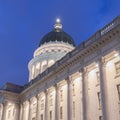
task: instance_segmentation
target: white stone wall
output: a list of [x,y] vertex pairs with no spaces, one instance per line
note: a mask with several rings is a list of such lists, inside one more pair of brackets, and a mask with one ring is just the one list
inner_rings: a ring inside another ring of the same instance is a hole
[[108,115],[108,119],[111,120],[115,119],[116,117],[116,120],[119,120],[120,116],[120,109],[118,97],[117,85],[119,85],[120,83],[120,72],[118,75],[116,72],[115,63],[119,61],[120,61],[120,57],[119,55],[114,57],[113,55],[113,59],[109,60],[106,64],[105,70],[106,74],[106,87],[107,97],[107,101],[109,101],[109,104],[107,104]]

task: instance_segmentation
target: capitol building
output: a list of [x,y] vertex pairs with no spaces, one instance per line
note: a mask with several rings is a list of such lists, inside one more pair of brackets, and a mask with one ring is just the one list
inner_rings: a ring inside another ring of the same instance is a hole
[[16,85],[13,83],[6,83],[0,90],[0,120],[120,120],[120,15],[111,22],[103,28],[95,33],[88,39],[76,47],[74,41],[70,35],[63,31],[61,20],[57,19],[53,30],[44,36],[41,40],[38,47],[35,51],[32,60],[28,63],[29,75],[29,79],[28,83],[23,86]]

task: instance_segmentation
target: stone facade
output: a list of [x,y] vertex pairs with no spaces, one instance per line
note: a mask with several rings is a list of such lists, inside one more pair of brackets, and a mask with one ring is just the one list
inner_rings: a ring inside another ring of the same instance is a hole
[[[16,93],[14,89],[9,89],[6,87],[0,90],[0,120],[119,120],[120,118],[120,16],[116,17],[111,23],[107,25],[102,29],[97,32],[91,37],[87,40],[82,43],[73,50],[65,55],[63,58],[57,61],[50,67],[43,72],[39,74],[33,79],[24,86],[19,88],[20,89]],[[14,84],[12,87],[14,88]]]

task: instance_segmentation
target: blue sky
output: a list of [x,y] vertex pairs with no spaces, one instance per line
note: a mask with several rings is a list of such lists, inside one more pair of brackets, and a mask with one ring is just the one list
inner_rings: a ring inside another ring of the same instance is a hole
[[63,26],[64,31],[71,35],[75,41],[76,45],[79,45],[80,43],[88,38],[97,31],[103,27],[111,21],[117,16],[120,15],[120,0],[33,0],[0,0],[0,69],[0,86],[2,86],[7,82],[11,82],[17,84],[24,85],[28,80],[28,66],[27,68],[28,63],[33,56],[33,51],[37,48],[40,41],[43,36],[47,33],[53,29],[53,26],[57,17],[61,19]]

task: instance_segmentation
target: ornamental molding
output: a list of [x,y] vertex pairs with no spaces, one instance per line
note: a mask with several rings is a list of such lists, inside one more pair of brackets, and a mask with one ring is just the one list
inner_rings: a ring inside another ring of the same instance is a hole
[[[95,37],[95,40],[90,39],[82,43],[74,50],[69,53],[64,57],[60,60],[56,62],[56,63],[41,74],[32,81],[30,83],[28,83],[28,87],[22,92],[22,94],[25,93],[34,87],[35,88],[38,84],[41,85],[48,82],[49,81],[51,77],[55,77],[56,75],[57,74],[61,72],[62,73],[66,71],[66,70],[70,68],[72,69],[72,66],[77,63],[81,61],[84,61],[86,58],[94,53],[98,52],[100,49],[103,49],[103,47],[112,41],[113,42],[115,37],[120,33],[118,32],[120,28],[120,27],[119,25],[116,29],[116,27],[112,29],[112,30],[105,34],[99,37]],[[79,68],[79,70],[83,67],[87,66],[85,64],[85,63],[80,62],[82,63],[81,68]],[[103,51],[100,51],[101,53],[102,54],[98,57],[102,57],[102,55]],[[92,62],[93,59],[94,61],[95,59],[95,56],[94,59],[92,57],[91,60],[91,64]],[[63,77],[66,77],[64,74]],[[32,82],[31,86],[30,84]],[[68,74],[67,77],[69,74],[68,72]],[[62,80],[61,78],[60,81]],[[96,60],[97,58],[98,58],[97,56]],[[59,82],[58,80],[57,82]]]

